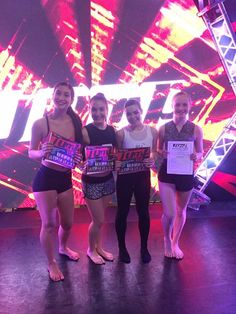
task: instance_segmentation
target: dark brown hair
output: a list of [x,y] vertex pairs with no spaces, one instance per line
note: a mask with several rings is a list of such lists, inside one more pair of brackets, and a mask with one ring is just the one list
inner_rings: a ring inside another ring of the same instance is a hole
[[[74,110],[70,106],[67,110],[67,113],[70,117],[72,121],[75,131],[75,138],[76,142],[83,143],[82,128],[82,123],[80,118]],[[74,90],[71,84],[67,82],[58,82],[54,87],[54,93],[58,87],[61,86],[66,86],[70,90],[72,102],[73,102],[74,98],[75,95]]]
[[97,100],[100,100],[104,102],[106,106],[106,108],[108,108],[108,104],[107,100],[104,95],[103,93],[98,93],[95,95],[90,99],[90,103],[91,103]]
[[132,99],[128,99],[125,104],[124,107],[125,108],[126,108],[133,105],[137,105],[141,111],[142,109],[140,103],[138,100],[134,99],[130,98]]
[[69,91],[70,90],[72,102],[73,102],[74,98],[74,90],[71,84],[67,82],[63,81],[65,82],[60,82],[55,85],[54,88],[54,92],[52,93],[55,93],[56,89],[60,86],[64,86],[68,87]]

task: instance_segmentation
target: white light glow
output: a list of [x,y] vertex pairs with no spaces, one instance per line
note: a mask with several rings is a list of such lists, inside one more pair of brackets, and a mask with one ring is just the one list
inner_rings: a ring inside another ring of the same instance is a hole
[[[98,93],[103,93],[108,101],[108,122],[113,108],[113,104],[122,99],[138,98],[143,112],[142,119],[144,120],[149,108],[151,102],[155,97],[155,93],[158,92],[158,86],[163,85],[169,85],[170,87],[170,93],[167,97],[167,99],[162,111],[164,113],[171,113],[172,109],[170,99],[179,90],[171,88],[175,84],[185,83],[181,80],[176,81],[164,81],[150,82],[139,84],[134,83],[130,84],[100,85],[91,87],[89,90],[85,85],[74,87],[75,95],[75,100],[71,107],[75,109],[77,97],[91,97]],[[4,139],[9,136],[17,108],[20,100],[25,100],[28,102],[32,101],[32,105],[23,135],[20,140],[20,142],[29,141],[31,136],[31,129],[34,122],[38,119],[42,118],[49,100],[52,96],[53,90],[51,87],[46,89],[39,89],[35,95],[25,95],[20,91],[4,91],[0,93],[0,139]],[[119,122],[119,129],[128,124],[125,114],[123,113]],[[158,126],[168,121],[165,118],[165,120],[159,119]],[[91,116],[89,116],[87,122],[88,124],[92,121]]]

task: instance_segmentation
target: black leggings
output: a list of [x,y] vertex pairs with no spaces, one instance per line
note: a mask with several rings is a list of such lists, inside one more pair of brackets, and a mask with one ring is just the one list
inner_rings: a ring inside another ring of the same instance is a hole
[[133,193],[135,198],[136,204],[136,209],[138,214],[139,224],[139,229],[141,240],[141,249],[147,248],[147,243],[150,227],[149,205],[150,191],[150,171],[146,171],[144,172],[135,173],[119,175],[118,174],[117,181],[116,191],[117,195],[117,202],[118,206],[115,224],[119,247],[121,249],[126,248],[125,241],[125,236],[127,225],[127,218]]

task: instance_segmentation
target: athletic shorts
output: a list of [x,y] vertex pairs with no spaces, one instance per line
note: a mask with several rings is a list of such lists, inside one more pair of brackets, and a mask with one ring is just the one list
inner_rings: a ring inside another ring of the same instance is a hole
[[52,190],[56,190],[58,194],[66,191],[72,188],[71,170],[70,170],[63,172],[52,169],[47,167],[43,165],[42,164],[36,175],[33,182],[33,187],[32,185],[33,192],[39,192]]
[[92,200],[96,200],[108,195],[113,194],[115,191],[115,185],[114,178],[112,173],[109,174],[103,177],[97,177],[85,175],[82,175],[81,182],[82,180],[82,190],[85,198]]
[[162,164],[158,173],[158,180],[161,182],[174,184],[177,191],[187,191],[185,192],[192,190],[194,186],[194,175],[185,175],[171,174],[167,174],[167,160],[164,160]]

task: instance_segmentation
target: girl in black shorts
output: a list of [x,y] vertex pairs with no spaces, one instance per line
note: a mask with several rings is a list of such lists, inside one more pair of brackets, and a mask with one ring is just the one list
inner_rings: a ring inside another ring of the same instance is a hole
[[[82,143],[82,125],[80,119],[71,108],[74,96],[73,87],[66,82],[61,82],[56,85],[54,89],[53,96],[54,108],[52,113],[36,121],[33,125],[31,139],[29,147],[29,157],[33,159],[41,161],[41,166],[35,177],[33,184],[33,191],[35,200],[41,217],[42,223],[40,235],[40,240],[48,261],[48,270],[50,278],[54,281],[59,281],[65,279],[58,265],[55,256],[55,237],[57,225],[56,212],[58,210],[60,224],[58,232],[59,244],[59,253],[65,255],[73,260],[78,260],[79,256],[77,252],[71,250],[67,245],[68,240],[73,221],[74,211],[74,204],[71,175],[71,170],[56,164],[48,162],[44,158],[52,149],[52,144],[48,143],[48,137],[50,130],[67,139],[77,142]],[[75,163],[79,163],[82,159],[81,154],[77,154],[74,158]]]
[[159,189],[163,210],[162,222],[164,233],[164,254],[166,257],[182,259],[184,255],[179,246],[179,241],[186,219],[186,210],[193,188],[193,173],[189,175],[169,174],[167,172],[167,157],[168,159],[167,147],[168,141],[189,141],[194,143],[194,153],[190,154],[189,158],[194,161],[200,160],[202,158],[203,148],[203,137],[201,128],[188,120],[188,116],[191,105],[191,101],[189,95],[184,92],[180,92],[174,95],[172,102],[173,110],[173,120],[160,127],[159,134],[159,139],[158,143],[159,153],[164,159],[158,174]]

